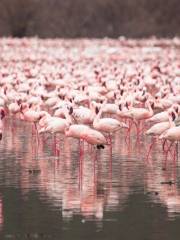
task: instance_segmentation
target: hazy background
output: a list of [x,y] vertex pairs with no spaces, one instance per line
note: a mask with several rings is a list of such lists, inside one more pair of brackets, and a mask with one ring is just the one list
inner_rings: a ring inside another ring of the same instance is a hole
[[160,37],[171,37],[180,35],[180,4],[179,0],[0,0],[0,36],[12,36],[16,37],[31,36],[37,36],[45,38],[50,37],[65,37],[69,38],[82,37],[117,37],[121,35],[124,35],[128,37],[146,37],[154,35]]

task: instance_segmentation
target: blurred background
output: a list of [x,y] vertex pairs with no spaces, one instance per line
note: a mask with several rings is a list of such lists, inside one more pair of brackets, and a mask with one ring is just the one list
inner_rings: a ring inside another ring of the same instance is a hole
[[180,35],[180,7],[179,0],[0,0],[0,36],[11,36],[15,37],[32,36],[36,36],[44,38],[64,37],[65,38],[88,37],[94,38],[95,37],[111,37],[115,38],[123,35],[127,37],[137,37],[135,38],[152,36],[163,37],[171,37]]

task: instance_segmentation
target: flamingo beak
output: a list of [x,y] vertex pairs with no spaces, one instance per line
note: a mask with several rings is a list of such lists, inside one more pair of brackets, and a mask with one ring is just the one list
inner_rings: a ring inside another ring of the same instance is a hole
[[22,102],[20,98],[18,101],[17,99],[17,104],[20,106]]
[[73,108],[71,107],[70,107],[69,112],[70,116],[73,112]]
[[126,101],[126,105],[125,103],[127,109],[129,109],[128,103]]
[[99,112],[99,110],[97,106],[96,105],[95,112],[97,115]]
[[21,103],[20,108],[20,112],[23,113],[23,107]]
[[2,133],[0,133],[0,140],[2,140]]
[[2,120],[5,116],[5,111],[3,110],[1,110],[0,116],[1,114],[1,118]]
[[151,108],[154,109],[154,101],[151,105]]
[[173,122],[174,121],[176,117],[174,112],[171,113],[172,117]]

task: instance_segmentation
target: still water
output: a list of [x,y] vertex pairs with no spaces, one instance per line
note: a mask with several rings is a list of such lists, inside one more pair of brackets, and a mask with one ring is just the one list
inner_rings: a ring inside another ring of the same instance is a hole
[[[4,138],[0,143],[0,239],[71,239],[75,240],[88,239],[107,240],[111,239],[134,240],[175,240],[180,238],[180,188],[179,179],[180,173],[178,163],[174,164],[170,155],[167,170],[163,170],[165,156],[164,156],[160,145],[156,144],[147,163],[146,159],[147,147],[151,140],[143,137],[137,142],[133,135],[127,145],[124,139],[124,133],[120,131],[114,136],[112,151],[108,146],[103,150],[93,150],[85,144],[84,150],[79,148],[79,142],[73,138],[66,139],[62,136],[56,136],[56,148],[54,142],[54,138],[50,135],[40,136],[39,145],[30,124],[6,118]],[[170,180],[176,184],[161,184]]]

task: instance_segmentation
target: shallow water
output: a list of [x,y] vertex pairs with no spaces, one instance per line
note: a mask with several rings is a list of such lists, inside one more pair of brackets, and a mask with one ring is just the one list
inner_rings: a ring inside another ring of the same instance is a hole
[[[4,136],[0,144],[0,239],[98,239],[120,239],[127,240],[131,239],[144,240],[175,240],[180,238],[180,188],[179,175],[180,171],[178,161],[174,164],[172,156],[168,156],[167,170],[164,171],[165,158],[160,144],[155,145],[148,161],[146,161],[147,149],[151,139],[143,137],[137,142],[132,132],[128,144],[124,141],[125,137],[123,130],[114,135],[112,151],[109,146],[102,150],[92,149],[85,144],[84,149],[79,147],[78,141],[73,139],[66,139],[62,136],[56,136],[56,140],[50,135],[41,135],[38,147],[36,135],[28,123],[6,119]],[[176,183],[171,185],[162,183],[170,180]],[[55,150],[55,140],[57,145]]]

